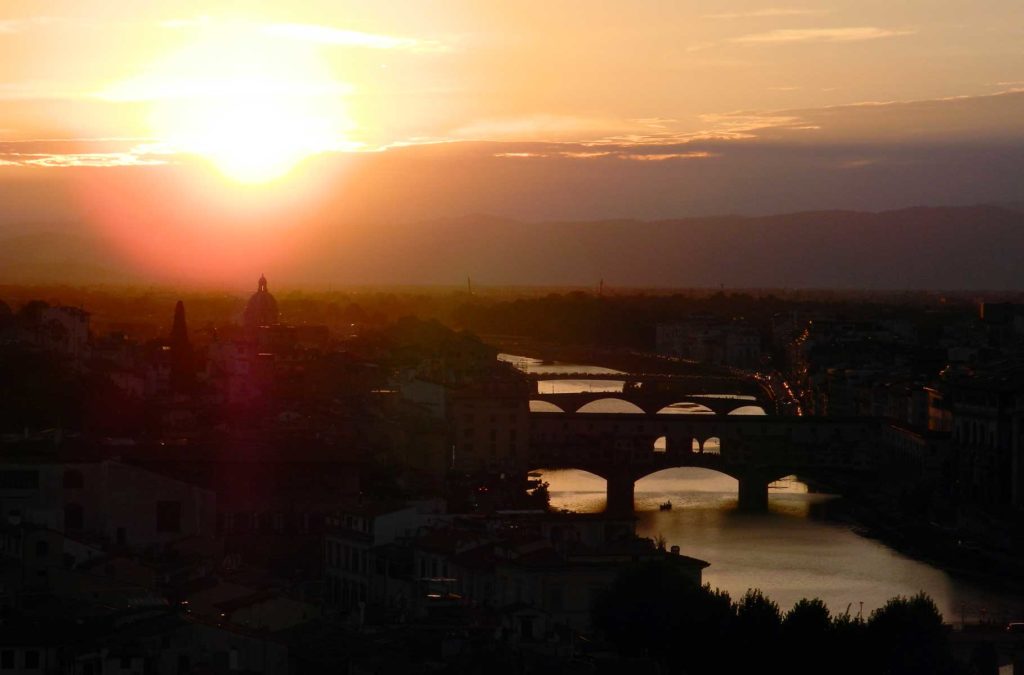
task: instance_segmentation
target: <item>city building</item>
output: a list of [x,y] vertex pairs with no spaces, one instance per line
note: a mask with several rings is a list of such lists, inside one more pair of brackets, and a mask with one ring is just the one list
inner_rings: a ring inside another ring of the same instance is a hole
[[262,326],[272,326],[279,323],[280,317],[277,301],[268,289],[267,279],[261,274],[257,290],[248,301],[243,314],[243,324],[247,330],[253,330]]
[[661,323],[656,326],[655,345],[657,353],[693,361],[753,370],[762,364],[762,340],[757,330],[741,319],[725,320],[709,315],[695,315],[687,320]]

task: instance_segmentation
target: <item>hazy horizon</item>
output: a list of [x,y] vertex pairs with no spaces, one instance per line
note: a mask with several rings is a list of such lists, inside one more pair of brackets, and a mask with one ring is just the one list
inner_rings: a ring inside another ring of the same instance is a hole
[[[828,238],[806,229],[786,247],[758,252],[709,230],[690,243],[704,254],[668,255],[687,242],[665,235],[645,249],[632,238],[583,236],[579,247],[552,234],[547,245],[566,248],[563,265],[512,232],[518,223],[638,222],[829,211],[880,212],[904,208],[1021,203],[1024,168],[1024,4],[995,0],[982,12],[958,0],[778,5],[761,0],[737,0],[714,8],[653,2],[477,4],[451,0],[430,7],[404,0],[385,9],[316,0],[296,7],[267,3],[212,8],[206,3],[157,1],[135,9],[92,0],[15,6],[0,22],[0,101],[0,236],[34,235],[54,241],[5,255],[2,278],[135,279],[232,285],[260,270],[303,283],[454,283],[468,275],[494,285],[611,283],[640,286],[796,286],[1019,287],[1023,283],[1002,258],[1019,243],[1015,225],[964,221],[942,237],[922,242],[933,266],[925,270],[908,240],[898,254],[886,252],[888,232],[872,230],[878,258],[907,265],[905,279],[866,256],[857,234],[824,224]],[[620,268],[618,251],[631,250],[633,269]],[[977,227],[992,240],[971,243],[968,230]],[[792,250],[814,267],[801,277]],[[950,227],[922,221],[914,227]]]
[[[608,288],[657,289],[772,288],[889,291],[1024,291],[1015,253],[1024,249],[1024,210],[1014,206],[919,207],[880,212],[814,211],[758,217],[727,216],[646,221],[626,220],[527,222],[481,215],[407,223],[350,224],[342,232],[312,227],[301,241],[291,237],[284,256],[269,248],[282,233],[274,229],[249,241],[239,231],[235,254],[212,248],[203,255],[168,258],[162,246],[118,252],[105,233],[41,230],[38,226],[0,239],[0,283],[143,284],[185,288],[248,289],[259,272],[267,274],[274,288],[464,287],[468,276],[477,288],[592,288],[603,280]],[[204,231],[176,235],[181,251],[202,242]],[[146,256],[160,263],[145,267]],[[213,257],[221,261],[211,274]]]

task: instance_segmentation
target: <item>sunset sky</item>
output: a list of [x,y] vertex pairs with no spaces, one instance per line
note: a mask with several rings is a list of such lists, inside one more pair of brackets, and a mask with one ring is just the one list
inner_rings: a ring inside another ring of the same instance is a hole
[[736,0],[731,2],[390,0],[385,2],[66,2],[4,2],[0,24],[0,195],[6,206],[0,224],[112,220],[108,212],[161,215],[172,201],[200,204],[208,216],[243,223],[256,211],[267,219],[301,211],[305,217],[424,219],[477,212],[526,219],[660,218],[719,213],[762,213],[821,208],[878,209],[922,204],[1019,201],[1024,151],[1024,4],[1018,0],[845,0],[796,4]]

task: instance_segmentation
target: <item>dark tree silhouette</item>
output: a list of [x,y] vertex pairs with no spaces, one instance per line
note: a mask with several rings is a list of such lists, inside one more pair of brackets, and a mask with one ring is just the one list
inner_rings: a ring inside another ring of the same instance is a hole
[[665,662],[671,657],[697,663],[702,661],[700,651],[710,648],[702,639],[725,635],[724,623],[730,616],[728,595],[697,585],[671,561],[638,564],[623,571],[598,601],[594,614],[595,626],[626,656],[649,656]]
[[909,675],[950,672],[951,661],[947,634],[940,613],[931,598],[922,592],[910,598],[901,596],[892,599],[883,607],[874,611],[868,621],[867,634],[873,653],[873,660],[877,667],[876,672]]
[[824,602],[818,598],[810,599],[805,598],[796,603],[792,609],[786,614],[783,620],[783,629],[785,633],[804,639],[812,639],[825,636],[830,632],[832,624],[830,612]]
[[[847,612],[833,617],[820,599],[801,600],[783,617],[777,604],[755,589],[749,590],[738,602],[731,604],[728,594],[692,584],[670,563],[648,563],[631,567],[621,574],[599,602],[594,615],[595,625],[623,656],[655,658],[667,671],[693,675],[771,671],[768,662],[776,655],[786,655],[786,670],[795,673],[812,673],[916,675],[920,674],[955,675],[968,672],[951,654],[941,615],[929,596],[896,597],[874,612],[868,622]],[[985,663],[990,655],[978,654],[975,660]]]
[[797,659],[791,664],[793,673],[810,675],[822,671],[824,664],[828,662],[834,650],[834,635],[832,619],[829,610],[822,600],[816,599],[801,599],[785,616],[782,623],[783,643],[789,653],[797,655]]
[[782,623],[782,616],[778,605],[769,599],[758,589],[750,589],[735,605],[736,618],[733,639],[736,643],[744,645],[743,650],[733,650],[730,655],[738,661],[740,672],[746,672],[763,662],[766,654],[771,650],[777,649]]
[[845,612],[834,616],[832,622],[833,641],[836,646],[836,653],[842,654],[841,658],[834,659],[834,672],[843,675],[853,675],[872,671],[872,664],[870,650],[866,649],[868,639],[866,622],[859,616],[852,616],[848,607]]

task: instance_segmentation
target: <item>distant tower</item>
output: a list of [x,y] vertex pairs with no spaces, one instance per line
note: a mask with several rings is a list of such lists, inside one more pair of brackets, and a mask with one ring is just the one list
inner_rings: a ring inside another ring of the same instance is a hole
[[243,321],[246,329],[252,330],[260,326],[274,325],[279,323],[279,315],[278,306],[275,298],[269,291],[266,277],[262,275],[258,281],[258,290],[249,299],[243,315]]
[[185,315],[184,303],[180,299],[176,304],[174,312],[173,324],[171,332],[170,339],[172,349],[189,346],[189,341],[188,332]]
[[194,383],[195,373],[195,363],[194,356],[189,339],[184,306],[183,302],[179,300],[176,304],[169,343],[171,355],[171,387],[173,392],[184,392],[190,389]]

